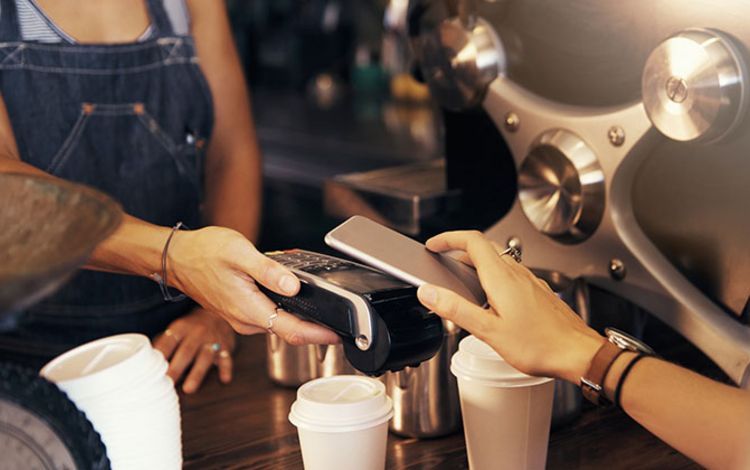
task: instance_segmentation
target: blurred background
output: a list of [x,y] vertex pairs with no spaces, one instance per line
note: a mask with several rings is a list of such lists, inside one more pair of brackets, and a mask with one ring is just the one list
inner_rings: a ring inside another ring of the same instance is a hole
[[[405,21],[409,0],[228,0],[235,37],[251,91],[257,132],[264,161],[264,204],[262,230],[258,245],[264,251],[297,247],[332,254],[323,241],[324,234],[354,212],[366,215],[421,240],[440,231],[458,228],[486,229],[506,215],[517,194],[517,178],[512,156],[494,124],[481,109],[454,114],[437,106],[413,65]],[[591,285],[592,325],[614,325],[630,331],[644,331],[647,315],[635,305]],[[654,343],[676,343],[691,350],[691,361],[710,365],[707,359],[655,319],[650,317],[651,333],[644,336]],[[526,81],[546,80],[547,74],[532,74]],[[406,167],[413,169],[371,173],[375,170]],[[590,97],[588,88],[582,96]]]
[[412,78],[405,25],[398,23],[408,5],[408,0],[230,0],[228,4],[238,47],[252,93],[254,117],[264,160],[264,217],[259,245],[264,250],[299,247],[324,251],[323,235],[341,220],[325,212],[324,187],[334,176],[405,164],[434,161],[442,156],[441,113],[431,101],[426,87]]

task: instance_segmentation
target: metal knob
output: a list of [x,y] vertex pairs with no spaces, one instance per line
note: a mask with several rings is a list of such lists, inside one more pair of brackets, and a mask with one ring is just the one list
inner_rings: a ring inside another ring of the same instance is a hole
[[505,71],[505,54],[500,40],[493,28],[488,22],[470,13],[467,4],[461,3],[462,7],[458,12],[460,16],[445,19],[433,27],[421,26],[414,48],[424,78],[427,82],[433,95],[441,105],[449,109],[459,111],[479,105],[490,83]]
[[642,77],[642,92],[645,109],[654,126],[667,137],[679,141],[711,141],[719,139],[731,132],[741,120],[745,106],[747,87],[745,82],[747,74],[740,56],[730,40],[719,32],[703,29],[690,29],[681,32],[662,42],[651,54],[647,60]]
[[576,243],[584,240],[594,233],[602,218],[605,204],[605,179],[595,153],[577,135],[565,130],[557,129],[548,131],[535,140],[529,153],[522,163],[519,173],[519,198],[523,211],[534,227],[543,233],[563,243]]

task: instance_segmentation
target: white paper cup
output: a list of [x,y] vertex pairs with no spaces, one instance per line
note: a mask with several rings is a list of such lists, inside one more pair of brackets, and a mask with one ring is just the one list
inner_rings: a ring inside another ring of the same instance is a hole
[[297,392],[297,399],[292,406],[289,419],[298,429],[304,466],[306,470],[347,470],[355,468],[359,470],[384,470],[385,464],[388,423],[393,414],[392,400],[386,395],[384,383],[368,377],[346,375],[316,379],[301,386]]
[[62,354],[51,361],[41,369],[40,375],[55,383],[71,397],[80,398],[104,394],[122,387],[130,383],[135,379],[142,376],[144,368],[153,366],[154,357],[152,355],[153,350],[147,337],[139,334],[124,334],[105,338],[88,343]]
[[469,336],[461,341],[458,352],[452,358],[451,371],[457,377],[469,465],[472,470],[540,470],[545,469],[554,389],[554,379],[528,376],[513,368],[485,343],[473,336]]
[[181,468],[182,461],[181,438],[181,421],[178,396],[171,379],[166,375],[168,364],[161,353],[153,349],[147,337],[137,334],[126,334],[101,339],[78,347],[54,359],[42,369],[41,374],[58,385],[87,416],[101,436],[114,470],[157,468],[164,470]]

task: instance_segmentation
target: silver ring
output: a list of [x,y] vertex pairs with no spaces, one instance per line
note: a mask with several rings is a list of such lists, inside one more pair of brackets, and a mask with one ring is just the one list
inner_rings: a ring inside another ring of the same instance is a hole
[[171,329],[167,328],[163,333],[164,336],[167,337],[171,337],[176,343],[180,343],[181,340]]
[[498,255],[501,256],[507,255],[511,256],[517,263],[522,263],[521,251],[516,247],[512,246],[507,248]]
[[211,352],[215,354],[221,350],[221,344],[217,342],[213,342],[215,343],[206,343],[205,346],[206,348],[210,349]]
[[277,318],[279,316],[278,312],[281,308],[277,306],[278,307],[275,307],[273,312],[269,317],[267,321],[267,325],[266,328],[269,333],[274,334],[275,334],[273,330],[273,323]]

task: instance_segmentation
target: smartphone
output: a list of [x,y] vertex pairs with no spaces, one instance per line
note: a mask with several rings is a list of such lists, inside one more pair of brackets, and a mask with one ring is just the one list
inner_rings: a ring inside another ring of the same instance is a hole
[[479,306],[486,305],[486,296],[482,288],[475,270],[463,263],[446,255],[431,252],[422,244],[389,228],[362,216],[354,216],[329,232],[324,238],[327,245],[365,264],[376,268],[398,279],[416,286],[431,284],[451,290]]

